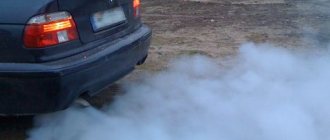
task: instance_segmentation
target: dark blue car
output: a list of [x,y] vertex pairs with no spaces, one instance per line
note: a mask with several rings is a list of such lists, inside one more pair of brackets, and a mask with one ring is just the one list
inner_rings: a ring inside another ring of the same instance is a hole
[[151,30],[145,25],[141,23],[140,16],[140,0],[0,0],[0,114],[11,115],[20,115],[52,112],[65,109],[78,97],[84,94],[92,95],[132,71],[136,65],[143,63],[147,57],[151,36]]

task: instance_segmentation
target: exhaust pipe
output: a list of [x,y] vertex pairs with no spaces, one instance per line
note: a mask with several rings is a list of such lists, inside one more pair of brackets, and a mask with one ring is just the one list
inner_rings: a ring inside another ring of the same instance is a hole
[[75,100],[73,104],[75,105],[73,106],[84,107],[90,107],[91,105],[88,101],[82,98],[79,98]]

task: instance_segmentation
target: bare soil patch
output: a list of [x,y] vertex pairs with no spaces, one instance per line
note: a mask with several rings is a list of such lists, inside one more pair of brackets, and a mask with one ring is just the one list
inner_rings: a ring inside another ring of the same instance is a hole
[[164,68],[169,60],[180,55],[202,54],[219,58],[235,55],[240,44],[247,42],[266,43],[270,43],[289,48],[302,48],[311,46],[312,43],[307,41],[306,36],[310,35],[315,36],[319,35],[320,28],[329,18],[328,14],[324,12],[315,12],[314,8],[321,9],[325,7],[307,1],[287,0],[232,0],[228,1],[224,0],[145,0],[143,3],[143,19],[154,31],[150,54],[146,64],[139,69],[156,71]]

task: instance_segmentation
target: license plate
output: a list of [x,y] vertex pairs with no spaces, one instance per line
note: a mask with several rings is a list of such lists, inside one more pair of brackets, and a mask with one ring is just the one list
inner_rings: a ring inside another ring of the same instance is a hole
[[118,8],[114,8],[104,11],[98,12],[93,14],[91,18],[91,21],[93,28],[94,31],[98,31],[108,27],[114,26],[122,23],[126,21],[126,17],[124,12],[122,8],[120,7],[116,7]]

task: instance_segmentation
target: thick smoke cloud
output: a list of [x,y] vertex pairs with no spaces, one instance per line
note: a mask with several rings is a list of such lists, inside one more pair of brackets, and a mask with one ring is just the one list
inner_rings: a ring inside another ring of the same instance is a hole
[[283,49],[263,44],[257,45],[251,43],[242,45],[239,53],[232,64],[224,67],[225,62],[201,56],[182,57],[173,61],[167,70],[148,76],[137,83],[128,84],[123,95],[119,97],[110,105],[101,110],[97,110],[91,107],[84,108],[74,107],[62,112],[40,116],[36,120],[36,127],[29,132],[29,140],[143,140],[240,140],[244,139],[253,140],[323,140],[330,139],[330,105],[329,101],[330,97],[330,56],[328,52],[302,53],[296,53]]

